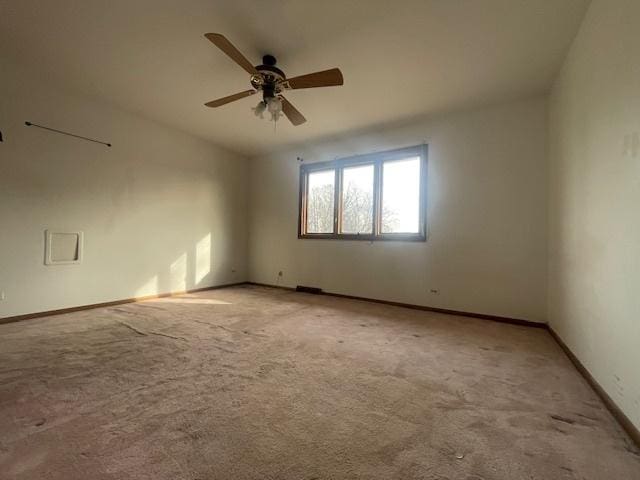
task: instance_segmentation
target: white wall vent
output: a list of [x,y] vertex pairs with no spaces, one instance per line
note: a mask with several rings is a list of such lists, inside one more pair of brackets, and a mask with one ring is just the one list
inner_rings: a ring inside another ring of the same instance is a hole
[[83,242],[83,232],[75,231],[70,232],[58,230],[45,230],[45,265],[78,264],[82,262]]

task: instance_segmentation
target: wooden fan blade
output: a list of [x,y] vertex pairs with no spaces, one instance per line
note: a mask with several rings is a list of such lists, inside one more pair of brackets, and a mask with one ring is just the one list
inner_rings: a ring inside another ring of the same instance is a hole
[[294,126],[300,125],[306,122],[306,118],[284,97],[280,96],[282,103],[282,111],[284,114]]
[[250,74],[259,74],[256,69],[246,58],[227,38],[220,34],[214,33],[208,33],[204,35],[209,40],[233,60]]
[[293,89],[309,88],[333,86],[343,85],[344,81],[341,71],[337,68],[327,70],[313,73],[291,78],[287,80],[289,87]]
[[205,103],[206,106],[211,107],[218,107],[243,98],[250,96],[256,93],[256,90],[247,90],[236,94],[221,98]]

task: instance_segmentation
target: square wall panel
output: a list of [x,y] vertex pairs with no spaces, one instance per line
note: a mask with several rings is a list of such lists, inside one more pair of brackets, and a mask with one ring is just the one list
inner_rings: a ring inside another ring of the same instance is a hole
[[78,231],[45,230],[45,265],[72,264],[77,264],[81,263],[83,246],[83,233]]

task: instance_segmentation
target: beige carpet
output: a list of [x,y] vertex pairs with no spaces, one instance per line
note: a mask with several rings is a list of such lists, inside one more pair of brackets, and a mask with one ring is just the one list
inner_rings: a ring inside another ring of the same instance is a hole
[[237,287],[168,299],[104,308],[0,326],[0,479],[111,479],[198,480],[461,479],[465,480],[640,479],[640,454],[545,330],[258,287]]

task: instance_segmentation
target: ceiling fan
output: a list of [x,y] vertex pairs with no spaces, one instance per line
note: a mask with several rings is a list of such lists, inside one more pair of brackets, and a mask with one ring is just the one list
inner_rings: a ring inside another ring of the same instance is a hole
[[287,78],[284,72],[276,67],[276,57],[264,54],[261,65],[253,66],[239,50],[223,35],[216,33],[208,33],[204,36],[251,75],[250,79],[251,89],[205,103],[209,107],[218,107],[243,98],[251,96],[261,91],[263,98],[253,110],[256,115],[262,118],[265,111],[269,113],[275,123],[283,113],[295,127],[307,121],[305,117],[282,95],[283,90],[335,86],[343,85],[343,77],[341,71],[337,68],[317,72],[291,78]]

